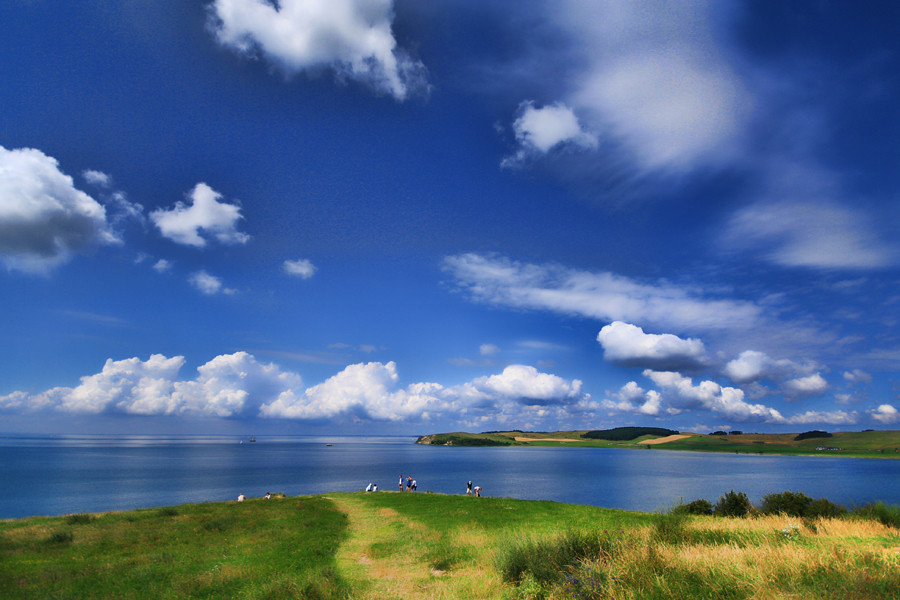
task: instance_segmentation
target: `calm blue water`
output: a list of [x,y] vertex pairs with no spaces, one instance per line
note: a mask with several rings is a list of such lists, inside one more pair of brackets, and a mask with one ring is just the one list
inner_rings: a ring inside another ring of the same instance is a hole
[[463,493],[467,479],[484,488],[485,495],[548,500],[644,511],[662,510],[681,500],[704,498],[714,501],[730,489],[746,492],[754,502],[770,492],[797,491],[850,506],[878,500],[900,505],[900,460],[745,455],[589,448],[463,448],[420,446],[407,437],[259,437],[257,442],[240,444],[238,438],[210,436],[65,436],[51,437],[0,435],[0,518],[121,510],[192,502],[232,500],[242,493],[252,498],[268,491],[292,495],[362,490],[368,482],[376,482],[382,490],[396,490],[399,473],[417,478],[420,492]]

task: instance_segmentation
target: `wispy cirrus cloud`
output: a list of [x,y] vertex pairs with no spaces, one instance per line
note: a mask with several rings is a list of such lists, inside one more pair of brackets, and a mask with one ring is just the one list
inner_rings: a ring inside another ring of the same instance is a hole
[[748,328],[761,321],[761,308],[749,302],[724,298],[706,297],[699,289],[679,286],[664,282],[642,282],[606,271],[591,272],[557,266],[523,263],[496,256],[469,253],[444,258],[444,269],[453,276],[457,286],[478,301],[514,308],[535,309],[611,321],[657,325],[667,329],[680,331]]

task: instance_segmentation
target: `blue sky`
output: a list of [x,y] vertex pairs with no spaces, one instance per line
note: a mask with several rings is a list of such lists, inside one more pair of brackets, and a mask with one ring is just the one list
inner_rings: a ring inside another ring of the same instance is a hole
[[897,428],[899,415],[900,203],[898,198],[900,55],[897,4],[746,2],[532,2],[341,0],[92,1],[13,0],[0,6],[0,430],[36,432],[401,433],[505,429],[556,430],[648,425],[687,430],[799,431]]

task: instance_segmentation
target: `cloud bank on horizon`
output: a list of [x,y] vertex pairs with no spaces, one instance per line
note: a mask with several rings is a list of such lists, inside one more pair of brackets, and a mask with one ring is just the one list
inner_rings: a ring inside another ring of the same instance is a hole
[[[0,8],[0,64],[10,65],[0,104],[8,125],[0,142],[0,260],[5,268],[0,308],[10,321],[1,346],[0,410],[40,423],[47,414],[195,417],[215,422],[259,419],[300,425],[345,424],[402,431],[409,422],[443,428],[590,428],[657,421],[681,429],[711,430],[749,423],[780,430],[810,426],[892,426],[900,422],[900,340],[897,315],[900,248],[893,234],[900,217],[896,176],[900,45],[890,27],[900,9],[884,3],[863,14],[844,3],[806,8],[706,1],[647,5],[629,0],[516,3],[444,2],[419,6],[385,0],[214,0],[176,10],[164,3],[138,18],[129,7],[102,9],[49,0]],[[91,39],[71,39],[75,30],[95,31]],[[256,358],[279,356],[290,368]]]

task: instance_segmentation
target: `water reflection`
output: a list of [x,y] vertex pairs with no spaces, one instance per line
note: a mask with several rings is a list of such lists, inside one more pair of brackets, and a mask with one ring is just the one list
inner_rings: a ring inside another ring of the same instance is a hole
[[360,490],[373,481],[383,490],[395,490],[398,474],[415,476],[421,491],[462,494],[468,479],[483,487],[485,495],[560,501],[643,511],[664,510],[680,500],[715,499],[731,489],[746,492],[754,502],[767,493],[794,490],[850,506],[878,500],[900,505],[900,460],[852,459],[848,458],[740,455],[644,450],[533,447],[499,448],[434,447],[414,445],[413,438],[298,436],[259,437],[255,444],[230,436],[0,436],[0,474],[6,493],[0,496],[0,518],[126,509],[194,502],[229,500],[241,493],[255,498],[269,491],[292,495]]

